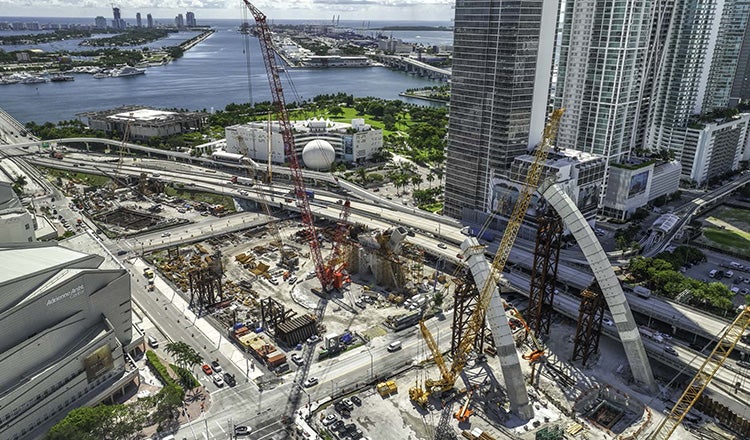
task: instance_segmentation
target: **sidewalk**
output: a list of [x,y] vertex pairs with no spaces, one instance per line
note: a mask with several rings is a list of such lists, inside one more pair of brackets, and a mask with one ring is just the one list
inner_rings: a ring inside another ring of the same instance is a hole
[[[216,341],[217,345],[203,346],[212,354],[207,359],[216,358],[215,351],[219,352],[233,364],[236,369],[246,375],[248,380],[254,380],[263,375],[261,369],[255,367],[253,361],[246,358],[241,350],[209,323],[202,319],[198,320],[196,316],[188,307],[188,303],[165,281],[157,274],[154,279],[155,290],[152,294],[161,295],[166,305],[170,304],[182,313],[181,322],[190,325],[205,336],[210,341]],[[133,261],[133,269],[138,277],[143,273],[143,269],[148,265],[140,258]],[[158,323],[151,322],[158,328]],[[240,377],[237,382],[242,382]],[[184,341],[189,343],[192,341]]]

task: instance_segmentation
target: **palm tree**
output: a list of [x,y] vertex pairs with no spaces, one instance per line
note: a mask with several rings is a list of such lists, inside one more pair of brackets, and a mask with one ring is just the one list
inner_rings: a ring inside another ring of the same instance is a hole
[[170,343],[165,346],[165,351],[174,357],[177,364],[182,367],[192,370],[192,367],[203,362],[202,356],[194,350],[191,346],[184,342],[178,341]]
[[417,174],[413,174],[410,179],[412,184],[415,185],[419,190],[419,186],[423,183],[423,179],[421,175]]
[[435,180],[435,176],[432,171],[431,171],[427,174],[426,179],[430,185],[430,188],[432,188],[432,182]]

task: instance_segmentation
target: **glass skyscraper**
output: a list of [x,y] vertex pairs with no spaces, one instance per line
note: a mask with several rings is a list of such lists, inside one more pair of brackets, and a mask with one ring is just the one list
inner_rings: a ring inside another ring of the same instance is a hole
[[504,174],[515,157],[523,154],[539,142],[546,118],[557,15],[558,0],[457,0],[455,8],[454,43],[446,168],[445,201],[444,214],[461,219],[469,210],[490,211],[491,176]]

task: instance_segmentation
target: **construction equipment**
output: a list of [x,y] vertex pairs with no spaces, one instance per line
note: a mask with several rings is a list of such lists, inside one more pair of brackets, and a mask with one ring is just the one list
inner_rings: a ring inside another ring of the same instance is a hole
[[474,391],[472,388],[467,395],[466,401],[464,403],[454,415],[454,417],[460,422],[464,422],[468,421],[469,417],[474,412],[469,408],[470,402]]
[[325,278],[332,281],[332,286],[337,289],[341,288],[343,279],[342,272],[346,267],[348,263],[350,247],[345,243],[347,234],[349,230],[348,218],[350,214],[350,200],[346,199],[343,203],[335,231],[333,235],[333,248],[328,260],[325,265]]
[[[311,257],[313,261],[317,277],[325,291],[329,291],[341,283],[341,263],[341,252],[336,250],[336,246],[341,244],[335,242],[331,258],[328,263],[324,262],[309,202],[312,192],[306,189],[295,146],[293,133],[288,111],[285,100],[271,33],[265,15],[247,0],[242,0],[255,19],[259,43],[263,57],[271,91],[273,104],[281,130],[284,146],[284,153],[289,166],[290,172],[294,186],[294,192],[297,205],[301,212],[303,224],[306,226]],[[349,201],[347,200],[342,209],[339,224],[345,225],[349,214]],[[346,231],[344,227],[341,237],[345,235]]]
[[539,183],[543,170],[543,166],[553,142],[564,109],[560,108],[553,111],[543,133],[542,140],[534,152],[534,160],[529,167],[525,181],[511,215],[501,241],[490,268],[490,273],[480,291],[477,305],[470,318],[465,332],[455,352],[450,370],[443,369],[444,363],[438,347],[426,326],[420,325],[421,330],[437,364],[441,371],[441,379],[426,381],[426,387],[447,390],[453,388],[456,379],[464,369],[476,338],[485,324],[486,313],[495,287],[495,282],[503,270],[510,254],[511,249],[519,232],[532,197]]
[[663,420],[649,438],[649,440],[667,440],[689,412],[726,360],[750,324],[750,306],[745,306],[738,316],[725,330],[720,337],[713,351],[708,355],[696,374],[667,416]]
[[307,230],[310,255],[314,263],[315,271],[323,289],[330,290],[333,285],[333,280],[326,273],[312,213],[308,198],[308,193],[306,189],[295,146],[291,123],[286,105],[275,51],[273,46],[272,35],[268,25],[266,16],[247,0],[242,0],[255,19],[258,39],[264,61],[272,98],[272,102],[276,112],[282,135],[286,160],[289,164],[290,173],[294,184],[294,192],[298,207],[301,211],[302,221]]

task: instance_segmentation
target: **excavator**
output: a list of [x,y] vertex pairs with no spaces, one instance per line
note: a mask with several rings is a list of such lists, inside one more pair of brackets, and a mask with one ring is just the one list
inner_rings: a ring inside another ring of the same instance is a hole
[[464,403],[460,408],[454,415],[454,418],[461,422],[467,422],[470,416],[473,412],[469,407],[470,402],[474,391],[472,388],[467,395],[466,401]]
[[[543,167],[553,143],[564,109],[560,108],[553,111],[544,129],[542,139],[534,153],[534,160],[529,167],[525,181],[510,217],[496,254],[490,267],[491,271],[484,286],[478,286],[480,290],[477,304],[469,319],[466,329],[455,352],[451,368],[447,366],[440,350],[431,333],[424,323],[420,321],[420,330],[442,375],[439,379],[429,379],[425,381],[425,390],[417,386],[409,390],[410,398],[416,402],[426,401],[431,392],[443,392],[453,389],[456,380],[463,370],[474,345],[476,338],[485,324],[485,318],[495,286],[494,282],[503,271],[513,245],[520,229],[531,199],[539,183],[543,171]],[[543,350],[537,340],[535,351],[528,355],[530,361],[540,361],[543,357]]]

